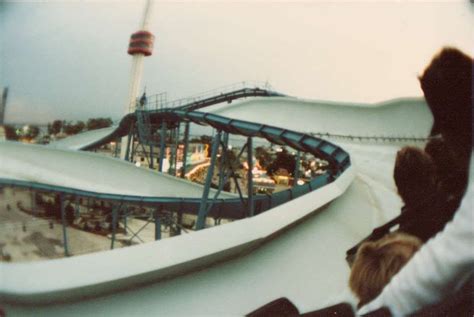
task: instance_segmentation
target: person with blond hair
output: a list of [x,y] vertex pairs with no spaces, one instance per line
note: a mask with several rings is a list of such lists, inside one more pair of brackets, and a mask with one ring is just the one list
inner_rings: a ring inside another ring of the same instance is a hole
[[404,266],[417,250],[421,247],[422,243],[418,238],[404,233],[398,232],[386,235],[381,240],[364,242],[358,250],[352,268],[349,283],[350,288],[359,300],[359,307],[369,302],[377,296],[389,282],[394,275]]
[[[391,280],[379,295],[372,301],[359,309],[358,314],[366,314],[382,308],[388,309],[393,316],[404,316],[422,312],[421,310],[433,309],[430,314],[436,313],[441,307],[433,307],[444,299],[464,290],[466,285],[470,285],[471,290],[462,295],[469,297],[462,305],[452,306],[451,315],[472,315],[474,309],[472,304],[472,279],[474,272],[474,212],[473,208],[474,192],[474,177],[472,166],[469,171],[468,187],[460,206],[453,218],[440,233],[423,245],[413,257]],[[456,153],[460,166],[468,166],[472,158],[472,137],[473,119],[472,115],[473,99],[473,74],[474,62],[471,57],[454,48],[445,48],[435,57],[420,78],[421,87],[434,118],[434,124],[431,132],[432,136],[441,134],[447,146]]]

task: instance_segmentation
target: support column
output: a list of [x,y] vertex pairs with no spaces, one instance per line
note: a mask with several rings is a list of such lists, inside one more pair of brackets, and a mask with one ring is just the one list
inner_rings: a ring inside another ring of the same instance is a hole
[[181,209],[180,207],[180,209],[177,213],[177,235],[181,235],[181,229],[183,221],[183,213]]
[[178,174],[177,166],[178,160],[178,151],[179,145],[180,127],[180,123],[178,122],[175,135],[175,142],[174,165],[174,175],[172,176],[177,176]]
[[127,226],[127,213],[126,211],[123,215],[124,232],[125,235],[128,235]]
[[170,132],[170,144],[169,142],[170,154],[169,165],[168,174],[172,175],[171,174],[171,170],[172,171],[174,167],[175,157],[175,151],[174,147],[175,141],[176,129],[171,129]]
[[75,218],[78,218],[80,215],[80,209],[79,198],[77,195],[75,198]]
[[153,159],[154,161],[153,152],[153,146],[151,143],[149,147],[150,151],[150,157],[149,168],[152,169],[154,168],[154,164]]
[[189,144],[190,123],[191,122],[186,122],[185,126],[184,139],[183,159],[183,166],[181,170],[181,178],[185,178],[187,161],[187,155]]
[[163,162],[165,153],[166,139],[166,132],[167,128],[166,121],[163,120],[162,122],[160,136],[160,148],[159,167],[159,171],[162,172],[163,172]]
[[69,255],[68,245],[67,230],[67,224],[65,211],[64,196],[61,192],[60,197],[60,205],[61,215],[63,234],[64,254],[67,258]]
[[160,240],[161,238],[161,220],[159,216],[159,212],[161,207],[158,207],[158,208],[154,210],[154,214],[155,230],[155,240]]
[[254,214],[253,183],[253,176],[252,172],[253,168],[253,150],[252,137],[248,137],[247,146],[247,152],[248,172],[247,176],[248,180],[247,179],[248,187],[248,214],[251,218]]
[[116,232],[118,216],[118,208],[120,207],[114,206],[112,210],[112,230],[111,245],[111,249],[114,249],[114,245]]
[[295,169],[293,175],[294,179],[294,183],[293,186],[296,186],[299,178],[300,161],[301,159],[301,153],[298,149],[296,156],[296,160]]
[[[126,148],[125,153],[125,159],[126,161],[130,161],[130,146],[132,141],[134,125],[133,122],[130,127],[130,130],[128,135]],[[122,146],[124,143],[125,142],[122,142]]]
[[119,146],[119,143],[122,141],[119,139],[117,139],[115,143],[114,156],[116,158],[117,158],[119,154],[118,150]]
[[[227,154],[228,148],[229,133],[228,132],[224,132],[222,144],[222,148],[221,155],[219,170],[219,189],[221,190],[225,184],[226,179],[226,175],[229,170],[230,168],[231,170],[231,163]],[[229,164],[226,169],[226,164]]]
[[131,150],[130,159],[129,161],[133,163],[135,154],[138,146],[139,145],[135,146],[135,136],[136,135],[132,134],[131,143]]
[[212,182],[212,178],[216,161],[217,153],[219,146],[221,134],[221,131],[218,131],[214,138],[211,153],[211,159],[209,168],[204,186],[204,189],[196,224],[196,230],[202,230],[205,226],[205,222],[207,214],[207,201],[210,190],[210,187]]

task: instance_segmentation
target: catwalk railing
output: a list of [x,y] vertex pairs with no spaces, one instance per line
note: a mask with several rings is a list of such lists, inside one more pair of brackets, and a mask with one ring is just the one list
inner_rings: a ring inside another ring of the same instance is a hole
[[[155,100],[165,100],[160,93],[157,98],[154,98],[155,95],[148,97],[145,105],[141,106],[137,106],[137,111],[129,114],[122,118],[118,125],[117,129],[110,134],[82,148],[82,150],[88,150],[118,139],[129,134],[131,125],[137,123],[138,120],[148,121],[151,124],[161,126],[160,113],[164,111],[167,112],[174,110],[179,110],[190,111],[225,102],[229,103],[235,100],[250,97],[281,97],[285,95],[273,91],[246,85],[247,81],[242,83],[243,84],[228,86],[226,90],[212,90],[213,95],[209,92],[201,94],[195,97],[185,98],[169,102],[161,103]],[[143,135],[148,135],[149,127],[142,129]],[[153,143],[153,139],[146,142]],[[144,117],[142,118],[137,118],[137,115]],[[235,90],[236,87],[241,89]],[[139,104],[140,100],[136,102]]]
[[166,93],[163,93],[147,96],[147,104],[144,110],[161,110],[167,108],[171,108],[184,107],[201,102],[207,99],[212,99],[215,97],[225,95],[232,95],[232,93],[236,91],[247,90],[266,92],[265,96],[274,95],[283,96],[275,92],[274,92],[271,86],[268,82],[248,81],[241,82],[229,85],[220,87],[191,96],[170,101],[167,101],[167,97]]

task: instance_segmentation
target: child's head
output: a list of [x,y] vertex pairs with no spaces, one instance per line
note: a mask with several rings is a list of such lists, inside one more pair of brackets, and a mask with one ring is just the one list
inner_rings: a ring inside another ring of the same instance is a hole
[[377,241],[371,241],[363,243],[358,250],[352,269],[349,284],[350,288],[359,299],[359,306],[366,304],[378,296],[391,279],[409,260],[420,247],[422,243],[418,238],[404,233],[393,233],[388,235]]
[[419,148],[407,146],[398,151],[394,169],[394,179],[399,193],[405,204],[409,206],[414,206],[418,205],[431,197],[436,190],[436,167],[433,160],[430,155],[429,155]]

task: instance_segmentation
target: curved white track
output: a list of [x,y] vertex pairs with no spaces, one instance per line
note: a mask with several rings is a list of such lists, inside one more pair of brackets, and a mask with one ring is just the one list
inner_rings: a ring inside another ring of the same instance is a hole
[[79,150],[100,140],[106,137],[112,133],[116,130],[117,126],[111,126],[111,127],[94,130],[85,132],[72,136],[50,143],[48,147],[60,149],[64,149]]
[[[101,193],[156,197],[185,197],[202,198],[202,186],[162,173],[137,167],[132,163],[90,152],[86,152],[63,149],[53,149],[48,147],[36,145],[27,145],[15,142],[1,142],[0,147],[0,178],[4,178],[29,181],[39,183]],[[237,197],[229,193],[222,193],[224,197]]]
[[[192,234],[135,247],[52,261],[23,264],[0,264],[0,271],[5,278],[0,290],[26,295],[49,287],[66,288],[72,284],[78,285],[86,280],[95,281],[125,278],[133,282],[134,276],[153,269],[157,272],[167,263],[171,265],[186,257],[210,255],[217,257],[228,251],[228,245],[258,245],[269,233],[282,227],[345,192],[322,211],[268,242],[250,254],[194,273],[103,297],[78,302],[43,306],[4,305],[9,315],[32,316],[42,315],[55,316],[138,316],[147,315],[180,316],[198,315],[205,316],[231,316],[242,315],[278,297],[286,296],[297,305],[302,313],[339,301],[347,292],[348,267],[344,259],[345,250],[368,234],[373,227],[391,218],[399,212],[402,203],[396,194],[392,178],[393,165],[396,152],[402,143],[392,145],[374,142],[360,142],[347,139],[329,139],[341,146],[350,153],[353,167],[335,183],[282,205],[259,216]],[[262,123],[305,132],[366,136],[422,137],[427,136],[432,119],[425,104],[421,100],[404,99],[375,106],[360,106],[304,101],[286,98],[255,99],[208,109],[227,117]],[[0,160],[4,160],[4,151],[0,151]],[[51,276],[43,276],[49,270]],[[58,276],[67,277],[63,281]]]

